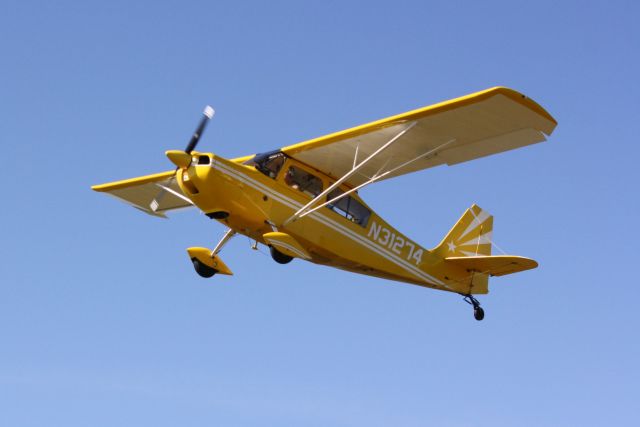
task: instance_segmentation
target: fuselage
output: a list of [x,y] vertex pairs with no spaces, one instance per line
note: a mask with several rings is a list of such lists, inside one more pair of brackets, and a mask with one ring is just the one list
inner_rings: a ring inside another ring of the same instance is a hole
[[[195,159],[190,166],[177,174],[180,187],[203,212],[239,233],[264,244],[263,235],[275,228],[292,236],[308,251],[312,262],[363,274],[445,290],[454,291],[452,271],[444,265],[443,260],[393,228],[370,208],[354,193],[291,222],[286,222],[296,212],[336,180],[319,171],[278,153],[262,158],[230,160],[208,153],[193,153]],[[349,187],[341,187],[339,192],[348,191]],[[332,192],[328,197],[336,197]]]

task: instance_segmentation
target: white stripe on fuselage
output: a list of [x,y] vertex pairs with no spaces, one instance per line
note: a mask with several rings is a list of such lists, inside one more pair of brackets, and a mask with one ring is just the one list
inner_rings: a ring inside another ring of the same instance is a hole
[[[405,260],[391,253],[385,251],[369,240],[364,238],[351,230],[336,222],[330,219],[316,211],[308,215],[317,221],[348,237],[366,247],[419,278],[430,284],[436,284],[449,289],[447,285],[441,281],[419,269]],[[210,167],[215,169],[258,190],[267,194],[273,199],[295,210],[301,208],[302,204],[247,176],[238,171],[234,170],[226,165],[214,161]]]

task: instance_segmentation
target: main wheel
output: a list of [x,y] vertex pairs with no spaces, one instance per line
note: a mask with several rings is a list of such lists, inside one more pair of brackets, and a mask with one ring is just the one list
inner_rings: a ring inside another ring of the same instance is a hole
[[287,255],[280,252],[272,246],[270,248],[270,252],[272,257],[277,263],[282,264],[286,264],[292,261],[293,257]]
[[474,318],[478,321],[480,321],[484,319],[484,310],[480,307],[476,307],[474,310]]
[[212,268],[201,262],[198,259],[194,258],[192,260],[194,268],[198,275],[199,275],[204,278],[209,278],[215,275],[218,271],[213,268]]

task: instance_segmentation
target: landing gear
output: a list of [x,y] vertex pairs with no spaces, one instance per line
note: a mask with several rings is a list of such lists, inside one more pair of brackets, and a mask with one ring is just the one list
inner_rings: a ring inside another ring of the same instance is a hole
[[479,301],[474,297],[470,294],[460,294],[464,297],[464,301],[473,306],[474,314],[474,318],[478,321],[480,321],[484,319],[484,311],[480,305]]
[[[294,258],[279,251],[267,240],[266,244],[267,243],[269,247],[271,256],[273,260],[280,264],[286,264],[292,261]],[[276,225],[268,220],[264,222],[269,225],[272,229],[274,233],[278,232]],[[269,234],[265,234],[266,237]]]
[[196,247],[188,248],[187,251],[193,264],[194,269],[198,275],[204,278],[209,278],[218,273],[225,275],[231,275],[232,273],[217,254],[228,241],[232,237],[237,233],[230,228],[212,251],[206,248]]
[[270,246],[270,252],[273,259],[275,261],[280,264],[286,264],[292,261],[293,257],[287,255],[280,252],[272,246]]
[[197,259],[196,258],[192,258],[192,262],[195,270],[197,274],[204,278],[209,278],[214,276],[214,275],[219,271],[213,268],[212,268],[201,262]]

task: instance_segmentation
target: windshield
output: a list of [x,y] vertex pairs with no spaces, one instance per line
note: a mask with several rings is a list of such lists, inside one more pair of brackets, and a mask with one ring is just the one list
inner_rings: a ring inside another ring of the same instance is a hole
[[265,175],[271,178],[275,179],[277,176],[285,161],[285,157],[284,153],[280,152],[269,152],[271,153],[258,154],[252,159],[245,163],[255,166],[257,170],[261,172]]

